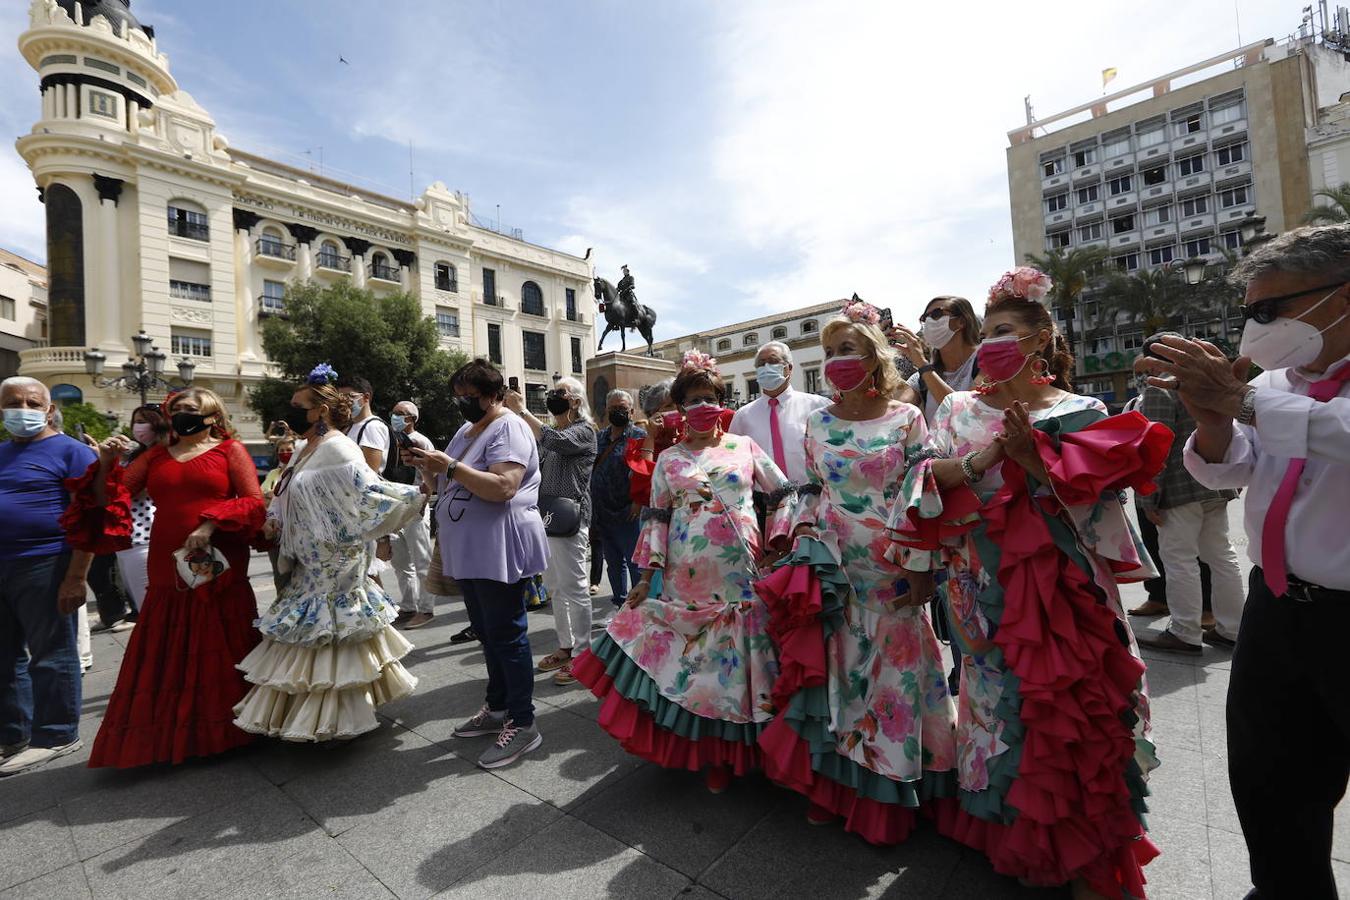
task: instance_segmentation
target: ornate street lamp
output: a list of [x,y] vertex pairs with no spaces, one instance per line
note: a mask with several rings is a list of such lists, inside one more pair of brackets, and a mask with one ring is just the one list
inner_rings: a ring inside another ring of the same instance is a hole
[[[105,388],[115,388],[139,394],[141,406],[147,405],[149,390],[156,388],[170,389],[175,387],[163,378],[167,361],[167,354],[155,347],[150,336],[142,329],[130,338],[135,351],[135,358],[130,358],[121,365],[122,375],[112,378],[102,378],[106,365],[106,355],[94,347],[84,353],[86,372],[97,386]],[[185,387],[191,384],[195,365],[189,358],[184,357],[177,364],[179,376]]]
[[1199,285],[1203,281],[1208,264],[1204,257],[1200,256],[1195,256],[1187,259],[1182,265],[1186,281],[1191,286]]

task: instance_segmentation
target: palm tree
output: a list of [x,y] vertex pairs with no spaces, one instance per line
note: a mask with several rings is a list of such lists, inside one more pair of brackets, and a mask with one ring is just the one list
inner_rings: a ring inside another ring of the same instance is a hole
[[1092,248],[1052,249],[1041,255],[1027,253],[1025,259],[1031,265],[1039,269],[1051,278],[1053,286],[1049,295],[1051,307],[1060,314],[1060,318],[1065,324],[1065,336],[1071,353],[1077,355],[1074,316],[1078,301],[1082,293],[1099,275],[1101,265],[1107,255],[1105,247]]
[[1134,275],[1115,273],[1109,277],[1099,297],[1102,309],[1114,318],[1124,314],[1130,322],[1143,324],[1147,336],[1166,328],[1172,318],[1183,311],[1187,301],[1195,295],[1178,269],[1171,267],[1160,267],[1150,271],[1146,270]]
[[1350,222],[1350,183],[1344,182],[1337,187],[1315,191],[1314,197],[1329,200],[1331,204],[1319,204],[1306,214],[1303,220],[1306,224],[1337,224]]

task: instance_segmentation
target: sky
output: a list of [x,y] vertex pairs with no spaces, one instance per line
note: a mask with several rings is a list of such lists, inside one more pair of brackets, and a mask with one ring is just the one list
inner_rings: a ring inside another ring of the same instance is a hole
[[[304,167],[323,163],[325,174],[404,198],[437,180],[468,195],[477,218],[522,230],[526,240],[580,254],[591,246],[598,273],[616,282],[620,264],[631,266],[640,300],[658,310],[657,338],[664,339],[857,293],[912,325],[928,297],[955,293],[980,301],[1001,272],[1013,264],[1006,167],[1007,132],[1024,124],[1024,95],[1043,118],[1102,95],[1101,70],[1118,68],[1114,91],[1265,37],[1281,39],[1298,26],[1304,0],[1137,0],[1133,2],[974,2],[951,8],[934,3],[742,0],[621,3],[616,0],[237,0],[227,3],[133,0],[133,12],[155,30],[178,84],[209,111],[231,146]],[[25,135],[41,112],[35,74],[15,49],[27,23],[27,0],[0,0],[0,134]],[[45,257],[42,210],[25,164],[7,140],[0,148],[0,244],[39,261]]]

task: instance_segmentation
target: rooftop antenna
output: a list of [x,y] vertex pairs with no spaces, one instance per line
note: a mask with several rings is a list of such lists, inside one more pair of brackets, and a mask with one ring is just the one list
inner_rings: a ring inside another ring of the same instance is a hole
[[1029,94],[1024,97],[1025,114],[1028,127],[1029,126],[1035,124],[1035,117]]
[[414,200],[416,196],[415,189],[414,166],[414,152],[412,139],[409,139],[409,178],[410,202]]

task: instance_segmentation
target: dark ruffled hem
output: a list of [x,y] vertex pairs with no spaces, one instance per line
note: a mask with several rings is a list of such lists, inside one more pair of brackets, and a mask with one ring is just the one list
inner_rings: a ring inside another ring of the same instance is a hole
[[[604,661],[593,651],[585,651],[572,662],[572,674],[603,701],[597,722],[628,752],[665,768],[698,771],[706,767],[727,767],[738,776],[761,768],[761,754],[756,742],[760,729],[759,725],[726,722],[697,716],[660,696],[654,683],[605,634],[596,643],[598,648],[605,641],[623,658]],[[620,681],[616,681],[607,669],[620,671]],[[635,692],[633,687],[644,679],[648,683]],[[636,695],[630,699],[621,683]],[[640,678],[630,675],[635,669]]]
[[81,476],[64,480],[63,484],[71,501],[59,520],[70,547],[102,556],[131,547],[131,498],[123,483],[123,468],[119,465],[111,466],[105,476],[106,504],[96,505],[93,496],[94,485],[100,465],[97,459]]

